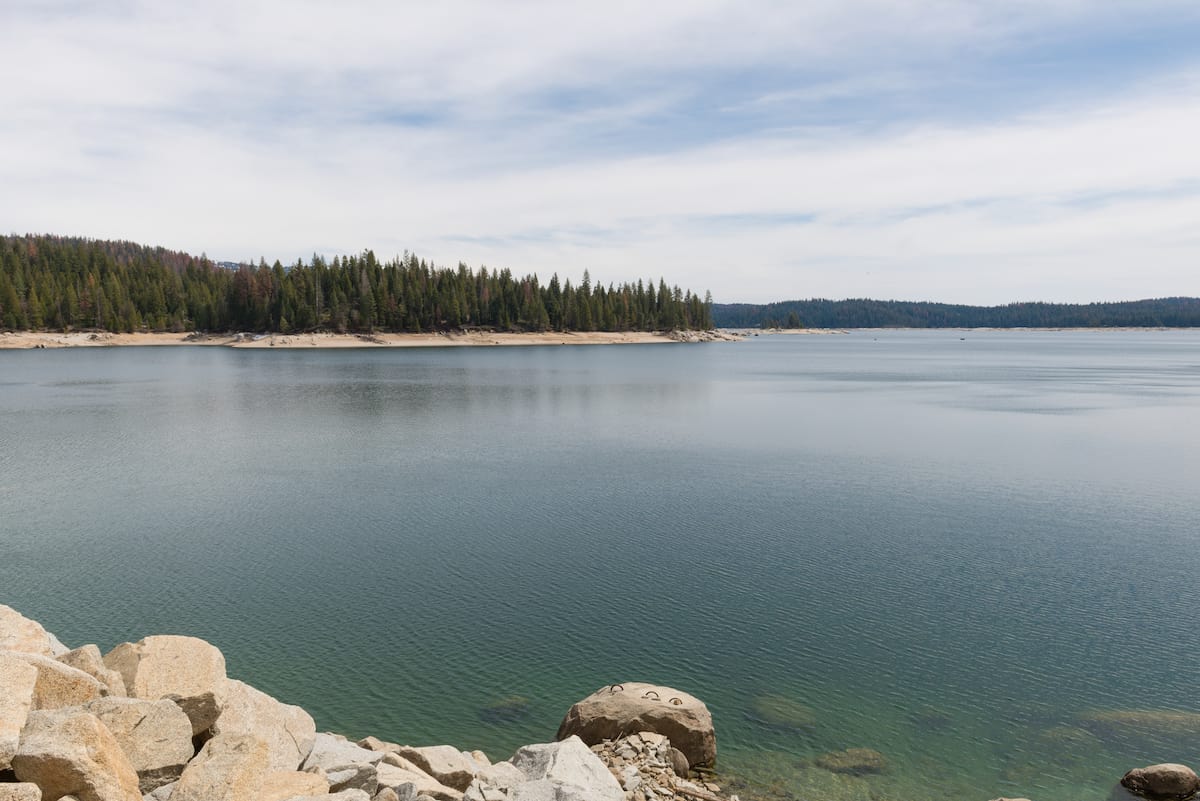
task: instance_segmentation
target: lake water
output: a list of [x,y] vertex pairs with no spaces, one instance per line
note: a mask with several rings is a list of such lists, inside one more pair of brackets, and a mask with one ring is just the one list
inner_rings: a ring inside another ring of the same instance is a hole
[[[717,723],[721,769],[746,798],[857,799],[1104,799],[1127,768],[1166,760],[1200,765],[1200,531],[1200,331],[1068,332],[884,331],[832,336],[761,336],[745,342],[686,345],[259,352],[202,347],[0,351],[0,600],[41,621],[71,646],[95,641],[103,648],[154,633],[192,633],[223,648],[230,674],[311,711],[322,728],[416,744],[448,742],[503,758],[522,743],[550,740],[570,703],[609,682],[644,679],[688,690],[708,702]],[[850,747],[877,748],[889,763],[881,775],[843,777],[812,766],[817,754]],[[487,708],[516,695],[527,700],[511,717]]]

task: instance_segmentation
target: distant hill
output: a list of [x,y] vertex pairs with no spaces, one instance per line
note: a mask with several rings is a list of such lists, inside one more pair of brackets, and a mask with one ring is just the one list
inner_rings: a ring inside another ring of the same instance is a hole
[[719,327],[738,328],[779,327],[834,328],[959,328],[995,327],[1000,328],[1053,327],[1200,327],[1200,297],[1172,297],[1111,303],[1067,304],[1032,302],[989,307],[920,302],[853,299],[839,301],[820,299],[786,301],[762,305],[746,304],[713,304],[712,320]]

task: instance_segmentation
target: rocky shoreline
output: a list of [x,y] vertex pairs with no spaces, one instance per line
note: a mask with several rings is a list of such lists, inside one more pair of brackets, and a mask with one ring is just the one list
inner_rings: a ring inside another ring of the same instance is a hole
[[[188,636],[158,635],[120,644],[104,655],[94,643],[70,649],[37,622],[0,603],[0,801],[540,801],[742,801],[714,780],[717,745],[712,718],[703,701],[673,688],[633,682],[602,687],[570,707],[552,741],[523,746],[507,759],[494,762],[482,751],[463,751],[451,745],[406,746],[369,736],[354,742],[339,734],[318,731],[311,715],[226,674],[224,655],[210,643]],[[1186,801],[1200,795],[1200,777],[1184,764],[1159,764],[1127,771],[1110,797]],[[872,749],[851,748],[819,755],[814,764],[832,776],[858,777],[887,770],[887,759]],[[1189,713],[1099,712],[1087,717],[1099,726],[1192,726]],[[762,715],[792,721],[802,710],[763,702]]]
[[311,715],[226,675],[224,657],[216,647],[192,636],[160,635],[120,644],[104,655],[95,644],[70,649],[36,622],[0,604],[0,801],[457,801],[740,801],[692,770],[690,764],[715,760],[716,742],[708,709],[696,698],[671,688],[637,684],[605,686],[571,708],[554,742],[526,745],[504,761],[493,762],[481,751],[466,752],[449,745],[408,746],[369,737],[353,742],[338,734],[318,732]]

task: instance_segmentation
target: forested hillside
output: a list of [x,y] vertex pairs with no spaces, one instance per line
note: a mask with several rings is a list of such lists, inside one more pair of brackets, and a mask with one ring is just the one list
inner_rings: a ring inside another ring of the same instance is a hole
[[472,270],[460,263],[456,269],[437,268],[412,254],[381,263],[371,251],[327,261],[315,255],[308,263],[243,265],[230,269],[188,254],[126,242],[30,235],[0,237],[0,330],[99,329],[117,332],[154,331],[254,331],[419,332],[475,326],[517,331],[571,330],[594,331],[705,329],[712,327],[711,300],[659,281],[615,286],[593,285],[587,271],[578,286],[554,276],[544,285],[535,274],[517,278],[507,271]]
[[973,327],[1019,328],[1028,327],[1200,327],[1200,298],[1175,297],[1124,302],[1083,304],[1015,303],[1002,306],[982,307],[924,302],[882,301],[859,299],[837,301],[820,299],[791,301],[762,305],[738,304],[718,304],[713,307],[713,322],[720,327],[765,327],[852,328],[902,327],[916,328]]

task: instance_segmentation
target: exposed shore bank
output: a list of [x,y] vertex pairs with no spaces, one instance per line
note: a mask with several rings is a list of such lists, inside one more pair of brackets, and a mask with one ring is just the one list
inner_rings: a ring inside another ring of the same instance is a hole
[[592,345],[628,344],[656,344],[688,342],[737,341],[745,337],[733,333],[718,331],[627,332],[554,332],[520,333],[466,330],[457,332],[347,334],[325,333],[297,334],[234,334],[69,332],[0,332],[0,349],[28,349],[78,347],[149,346],[215,346],[245,348],[359,348],[406,347]]

